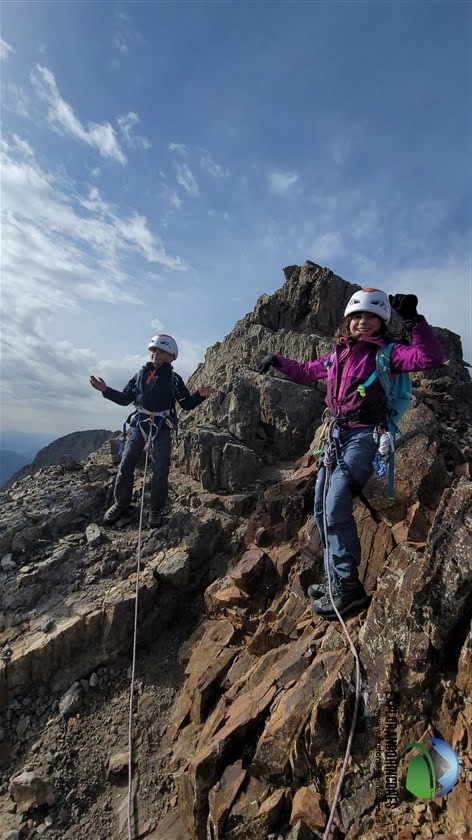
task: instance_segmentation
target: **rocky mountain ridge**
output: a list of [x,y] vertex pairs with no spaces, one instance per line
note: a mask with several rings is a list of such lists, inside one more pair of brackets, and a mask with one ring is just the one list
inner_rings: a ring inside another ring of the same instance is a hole
[[[295,385],[275,373],[262,376],[255,373],[262,355],[277,351],[303,359],[327,349],[353,286],[313,263],[285,268],[286,283],[274,296],[265,296],[222,342],[209,349],[189,385],[211,380],[216,395],[183,419],[171,477],[171,510],[162,529],[142,532],[139,604],[139,658],[134,719],[133,815],[135,836],[165,840],[305,840],[322,837],[344,754],[354,702],[353,659],[339,625],[313,616],[305,594],[309,584],[322,578],[322,553],[311,512],[316,462],[312,445],[323,402],[322,388]],[[413,375],[415,402],[404,423],[405,443],[396,454],[396,501],[388,501],[384,485],[373,478],[364,491],[379,513],[379,522],[357,501],[355,510],[363,551],[361,577],[373,598],[368,610],[346,621],[362,662],[362,698],[356,734],[333,833],[335,839],[462,838],[471,833],[471,586],[471,533],[472,387],[457,335],[438,329],[450,360],[439,370]],[[0,811],[8,838],[126,837],[127,710],[139,519],[110,530],[100,525],[116,471],[114,440],[81,462],[66,461],[14,485],[2,494],[0,652],[0,703],[4,704],[0,726]],[[446,798],[416,802],[403,786],[404,768],[399,761],[396,807],[386,807],[385,746],[377,763],[387,697],[396,698],[398,748],[438,733],[462,756],[461,779]],[[139,503],[143,472],[136,481],[135,502]]]
[[111,438],[116,436],[116,432],[102,429],[75,432],[59,437],[38,452],[31,463],[20,468],[4,482],[7,487],[29,476],[35,475],[41,469],[60,463],[61,459],[67,458],[77,461],[81,461]]

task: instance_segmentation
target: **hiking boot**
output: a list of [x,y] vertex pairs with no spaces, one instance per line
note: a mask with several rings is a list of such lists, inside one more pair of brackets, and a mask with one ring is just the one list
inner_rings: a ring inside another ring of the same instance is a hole
[[103,520],[104,524],[113,524],[128,513],[129,508],[123,507],[115,503],[108,509],[104,515]]
[[[359,611],[370,603],[370,599],[361,583],[358,581],[351,584],[346,584],[338,588],[333,591],[333,597],[334,603],[338,611],[341,616],[351,611]],[[314,603],[313,608],[316,614],[328,619],[335,619],[337,616],[328,593],[322,598]]]
[[163,514],[161,510],[157,511],[150,510],[148,518],[148,528],[156,528],[160,527],[164,519]]
[[[324,581],[320,583],[315,583],[308,587],[307,594],[311,599],[316,600],[324,596],[329,596],[329,590],[328,579],[325,577]],[[338,591],[340,587],[339,579],[335,573],[331,579],[331,585],[333,594]]]
[[316,583],[309,586],[307,590],[307,595],[314,600],[319,599],[328,594],[329,594],[328,585],[327,583]]

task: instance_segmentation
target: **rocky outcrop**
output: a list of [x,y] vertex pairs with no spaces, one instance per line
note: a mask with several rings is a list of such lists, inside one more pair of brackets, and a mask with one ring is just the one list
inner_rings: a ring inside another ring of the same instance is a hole
[[79,462],[104,444],[108,440],[117,435],[116,431],[102,430],[91,430],[71,433],[57,439],[39,451],[32,462],[18,470],[4,483],[7,487],[28,476],[35,475],[39,470],[60,463],[62,459]]
[[[322,408],[322,391],[287,382],[276,372],[261,376],[255,372],[262,355],[277,350],[302,359],[325,351],[353,287],[323,268],[308,263],[286,269],[284,289],[262,299],[223,342],[209,349],[190,386],[211,380],[217,392],[182,422],[172,479],[172,507],[161,530],[138,532],[139,509],[122,529],[103,528],[100,516],[110,494],[116,470],[112,440],[79,464],[67,460],[2,493],[0,651],[0,692],[4,710],[0,725],[0,811],[8,829],[29,836],[74,837],[76,832],[113,839],[127,837],[125,772],[129,763],[126,741],[127,675],[132,637],[139,546],[139,654],[145,662],[136,683],[133,815],[136,835],[151,840],[307,840],[323,836],[346,748],[357,690],[353,656],[338,622],[325,622],[312,613],[305,590],[323,576],[322,547],[313,523],[312,498],[317,466],[312,444]],[[388,501],[384,483],[372,478],[364,491],[378,512],[376,518],[357,500],[354,508],[362,546],[361,578],[373,599],[366,611],[345,621],[361,661],[360,711],[332,835],[339,839],[454,840],[472,832],[471,600],[471,380],[463,363],[459,336],[437,328],[450,359],[441,369],[414,376],[414,404],[404,421],[405,440],[396,453],[396,500]],[[429,733],[443,737],[462,759],[460,780],[446,797],[416,802],[404,785],[406,766],[399,752],[412,741],[427,743]],[[187,630],[179,657],[167,657],[155,680],[154,658],[161,656],[167,627]],[[396,776],[386,763],[387,708],[395,717]],[[143,473],[138,469],[134,501],[140,502]],[[170,671],[180,674],[178,686],[165,686]],[[112,672],[118,656],[126,655],[124,671]],[[395,780],[394,808],[386,800]]]

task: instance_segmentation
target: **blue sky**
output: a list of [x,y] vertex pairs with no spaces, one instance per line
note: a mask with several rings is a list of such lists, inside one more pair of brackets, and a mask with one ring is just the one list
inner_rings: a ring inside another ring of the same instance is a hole
[[75,2],[13,2],[2,3],[1,53],[2,109],[2,427],[63,433],[88,428],[121,426],[124,410],[104,401],[87,383],[92,372],[121,388],[146,359],[147,339],[160,330],[176,336],[181,352],[175,367],[185,377],[191,373],[209,345],[223,338],[264,293],[272,293],[283,284],[282,267],[310,259],[357,284],[418,294],[421,310],[431,322],[461,334],[465,358],[471,361],[471,84],[471,4],[467,2],[336,2]]

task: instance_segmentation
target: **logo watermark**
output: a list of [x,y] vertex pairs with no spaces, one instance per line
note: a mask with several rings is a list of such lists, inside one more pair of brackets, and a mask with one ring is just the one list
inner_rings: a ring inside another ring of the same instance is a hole
[[407,790],[418,798],[427,799],[437,799],[448,794],[458,781],[460,770],[459,760],[457,755],[447,742],[437,737],[429,736],[431,746],[429,751],[425,745],[418,742],[413,742],[407,745],[402,751],[402,756],[414,749],[421,754],[413,756],[408,765],[405,786]]
[[376,741],[375,779],[376,797],[376,802],[383,802],[390,808],[394,808],[399,804],[398,781],[398,720],[399,702],[397,696],[391,693],[386,696],[385,701],[377,714],[375,727]]
[[401,781],[401,790],[405,790],[419,798],[431,800],[440,798],[449,793],[458,781],[460,773],[460,764],[458,756],[445,740],[429,735],[430,747],[418,742],[411,742],[399,752],[398,745],[399,697],[391,692],[386,697],[377,714],[375,726],[376,745],[375,760],[375,786],[377,803],[384,802],[388,808],[394,808],[400,803],[399,784],[399,763],[401,758],[412,751],[418,753],[409,759],[406,775]]

